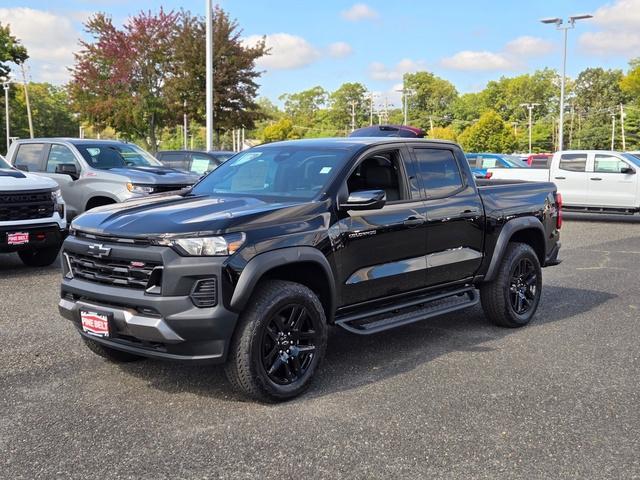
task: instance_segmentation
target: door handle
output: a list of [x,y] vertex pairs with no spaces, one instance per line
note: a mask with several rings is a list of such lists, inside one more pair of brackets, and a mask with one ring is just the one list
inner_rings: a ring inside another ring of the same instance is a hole
[[554,179],[563,180],[567,178],[562,176],[558,176],[553,178],[556,178]]
[[591,177],[590,180],[595,181],[601,181],[602,179],[603,178],[595,177]]
[[420,217],[412,216],[411,216],[404,219],[403,224],[409,226],[415,226],[420,225],[424,223],[424,219]]

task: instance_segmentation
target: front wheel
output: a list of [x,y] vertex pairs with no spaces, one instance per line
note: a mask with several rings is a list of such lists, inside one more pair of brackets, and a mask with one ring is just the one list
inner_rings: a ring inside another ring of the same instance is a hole
[[57,257],[60,249],[59,245],[56,246],[31,250],[21,250],[17,252],[21,260],[26,266],[35,267],[44,267],[53,264]]
[[486,316],[494,323],[499,326],[515,328],[528,324],[534,316],[539,304],[542,288],[542,272],[539,260],[531,246],[521,243],[509,243],[496,277],[491,281],[481,286],[480,290],[482,306]]
[[286,281],[274,280],[265,282],[260,286],[252,298],[250,304],[241,316],[231,343],[225,371],[230,383],[243,394],[261,401],[280,401],[295,397],[307,389],[317,368],[324,356],[327,340],[327,327],[324,311],[316,295],[304,285]]

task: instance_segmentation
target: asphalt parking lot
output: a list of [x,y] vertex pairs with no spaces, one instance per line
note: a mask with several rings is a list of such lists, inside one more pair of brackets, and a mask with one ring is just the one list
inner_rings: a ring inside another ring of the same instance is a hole
[[34,270],[22,267],[16,255],[0,255],[0,478],[266,478],[281,477],[336,478],[640,478],[640,287],[640,218],[568,216],[562,231],[562,265],[544,270],[544,295],[535,321],[525,329],[507,330],[486,323],[480,307],[370,337],[357,337],[335,328],[330,335],[327,357],[311,390],[301,398],[276,406],[248,402],[232,392],[219,368],[186,366],[150,361],[124,365],[110,364],[86,350],[71,325],[57,314],[58,268]]

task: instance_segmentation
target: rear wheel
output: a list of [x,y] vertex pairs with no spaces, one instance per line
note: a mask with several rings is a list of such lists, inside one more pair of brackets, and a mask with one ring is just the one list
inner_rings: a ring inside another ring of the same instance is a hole
[[57,257],[61,246],[57,246],[31,250],[21,250],[17,252],[21,260],[25,265],[33,267],[44,267],[53,264]]
[[313,376],[324,355],[327,339],[327,326],[323,309],[316,295],[305,286],[291,282],[275,280],[263,283],[252,298],[249,306],[241,317],[230,346],[229,356],[225,369],[228,379],[237,390],[253,398],[264,401],[284,400],[299,395],[309,387]]
[[542,271],[537,255],[529,245],[521,243],[510,243],[494,280],[481,286],[480,290],[482,306],[486,316],[496,325],[513,328],[523,326],[529,323],[537,311],[542,291]]
[[124,363],[142,360],[144,357],[108,347],[86,337],[82,337],[86,347],[95,354],[115,363]]

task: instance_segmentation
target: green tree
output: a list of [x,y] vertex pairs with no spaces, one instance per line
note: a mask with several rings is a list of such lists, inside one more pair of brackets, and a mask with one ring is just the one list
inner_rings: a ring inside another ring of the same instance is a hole
[[447,140],[456,141],[457,137],[456,133],[452,127],[448,126],[449,127],[434,127],[432,131],[428,132],[428,137],[435,139]]
[[316,122],[316,115],[321,109],[325,107],[328,101],[328,94],[326,90],[319,85],[303,91],[291,94],[284,94],[278,98],[284,103],[284,112],[291,118],[295,125],[309,128],[313,128]]
[[458,96],[458,92],[450,82],[439,77],[429,72],[423,71],[420,72],[404,74],[404,84],[406,88],[414,91],[413,95],[410,95],[408,99],[409,123],[427,130],[429,129],[432,121],[437,125],[447,125],[452,121],[451,109]]
[[482,115],[478,121],[466,129],[459,135],[458,140],[465,150],[471,152],[483,152],[508,153],[513,152],[516,144],[512,129],[506,124],[499,114],[494,111],[487,111]]
[[21,42],[11,35],[9,24],[3,26],[0,22],[0,79],[7,78],[11,70],[8,64],[10,62],[18,65],[24,63],[28,58],[27,50],[21,43]]
[[270,142],[300,138],[299,134],[296,132],[291,119],[285,117],[274,123],[265,127],[262,132],[261,136],[261,140],[265,142]]
[[353,83],[345,83],[329,95],[330,115],[329,120],[334,128],[350,128],[352,119],[352,107],[355,114],[354,121],[356,129],[368,122],[369,114],[369,105],[365,95],[367,91],[366,87],[360,83],[355,82]]

